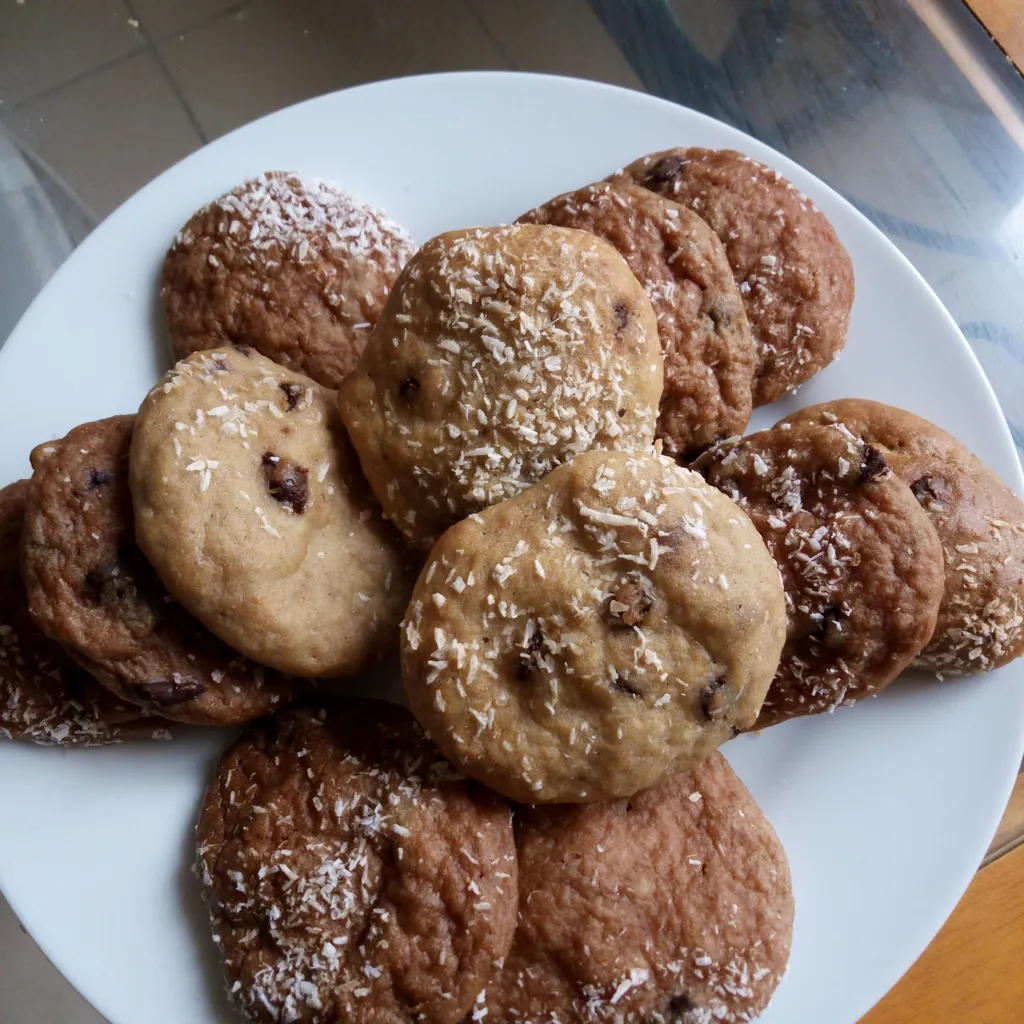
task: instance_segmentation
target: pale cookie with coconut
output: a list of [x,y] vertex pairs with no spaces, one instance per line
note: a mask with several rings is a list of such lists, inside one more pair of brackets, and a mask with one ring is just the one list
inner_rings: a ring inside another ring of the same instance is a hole
[[510,808],[505,801],[453,772],[406,711],[391,704],[352,700],[321,710],[292,710],[255,726],[226,754],[208,790],[197,826],[198,866],[210,912],[213,935],[226,968],[231,999],[247,1020],[272,1024],[283,1021],[307,1024],[457,1024],[509,951],[515,927],[518,899],[517,870]]
[[663,381],[663,362],[654,311],[643,289],[621,256],[607,242],[584,232],[550,226],[518,225],[451,232],[432,239],[413,257],[398,280],[358,368],[340,390],[340,410],[367,477],[386,514],[411,544],[427,550],[447,527],[475,511],[514,496],[567,460],[590,449],[634,449],[652,442]]
[[787,857],[770,823],[720,753],[714,753],[695,769],[634,797],[582,807],[554,806],[524,808],[517,812],[515,825],[521,884],[519,922],[511,951],[502,971],[481,996],[477,1005],[495,1022],[560,1022],[564,1024],[738,1024],[756,1019],[765,1008],[787,969],[795,911]]
[[249,661],[227,646],[173,600],[137,547],[128,476],[128,461],[135,416],[117,416],[75,427],[65,438],[38,446],[31,455],[34,472],[26,503],[22,563],[30,610],[38,626],[117,696],[170,719],[197,725],[237,724],[271,713],[294,695],[297,681]]
[[757,717],[785,640],[785,603],[778,570],[746,515],[699,477],[664,457],[648,453],[590,452],[556,470],[537,485],[452,527],[438,542],[415,587],[402,635],[402,676],[412,710],[444,752],[466,774],[521,802],[589,802],[630,795],[695,765]]
[[404,230],[383,212],[320,180],[305,180],[292,173],[269,172],[244,183],[199,210],[179,232],[164,260],[161,291],[174,359],[231,344],[247,344],[279,363],[335,389],[356,364],[391,287],[415,247]]
[[841,423],[865,442],[878,447],[893,470],[908,485],[936,529],[943,548],[945,567],[944,593],[934,634],[913,664],[944,676],[994,669],[1024,654],[1024,505],[994,473],[956,439],[932,423],[905,410],[863,399],[843,399],[807,408],[783,421],[794,424],[802,422]]
[[521,216],[518,222],[551,224],[590,231],[615,245],[644,287],[655,311],[665,360],[665,384],[660,403],[657,436],[663,440],[666,452],[677,457],[693,457],[717,440],[742,433],[751,415],[755,352],[743,302],[720,240],[694,211],[626,180],[593,184],[558,197]]
[[907,484],[891,471],[881,451],[841,427],[803,424],[767,430],[715,446],[699,458],[693,466],[748,513],[780,567],[786,594],[788,634],[780,665],[757,722],[759,728],[799,716],[827,712],[878,693],[910,665],[933,634],[943,590],[943,557],[938,535]]
[[780,173],[736,151],[678,148],[647,155],[617,174],[694,210],[714,230],[722,242],[741,293],[758,355],[753,398],[756,407],[783,397],[829,364],[845,346],[854,294],[853,264],[831,223],[820,209]]
[[253,660],[296,676],[329,677],[361,672],[397,641],[397,630],[411,585],[406,554],[397,535],[384,521],[363,480],[337,414],[335,394],[245,347],[196,354],[179,363],[149,394],[139,411],[131,448],[130,477],[138,543],[171,593],[218,637]]

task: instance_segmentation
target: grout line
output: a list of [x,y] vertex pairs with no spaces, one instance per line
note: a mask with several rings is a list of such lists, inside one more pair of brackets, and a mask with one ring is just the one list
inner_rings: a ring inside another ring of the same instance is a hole
[[[181,38],[195,31],[206,27],[219,19],[238,14],[250,6],[250,0],[240,0],[215,13],[204,16],[193,22],[188,23],[173,30],[157,36],[149,36],[151,43],[155,45],[159,45],[170,41],[176,38]],[[129,4],[129,0],[124,1]]]
[[138,30],[145,40],[148,48],[160,70],[168,86],[180,105],[188,120],[204,145],[210,141],[208,137],[191,106],[190,106],[149,33],[143,26],[134,7],[133,0],[122,0],[133,18],[140,24]]
[[138,47],[129,52],[72,77],[31,96],[11,104],[5,103],[0,104],[0,116],[16,112],[38,101],[49,98],[63,89],[80,83],[98,73],[112,69],[145,52],[148,47],[144,37],[140,42]]
[[510,70],[519,70],[518,65],[513,61],[500,41],[491,31],[489,27],[480,14],[475,0],[463,0],[463,6],[470,11],[480,27],[507,65]]

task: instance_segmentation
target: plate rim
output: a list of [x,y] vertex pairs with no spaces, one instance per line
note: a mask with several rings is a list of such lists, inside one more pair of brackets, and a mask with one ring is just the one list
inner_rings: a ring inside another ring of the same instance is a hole
[[[1013,479],[1003,479],[1017,495],[1024,493],[1024,471],[1002,407],[974,349],[970,346],[952,315],[908,257],[844,195],[779,150],[734,126],[683,104],[633,89],[604,82],[550,73],[483,70],[479,71],[453,71],[394,77],[363,83],[315,96],[259,116],[191,152],[150,180],[112,211],[66,259],[22,314],[0,351],[0,377],[12,354],[28,343],[33,315],[50,301],[49,297],[104,238],[122,218],[129,216],[138,198],[167,177],[180,173],[182,167],[213,148],[229,148],[237,137],[277,118],[319,104],[329,103],[335,97],[402,87],[413,87],[416,82],[446,80],[471,82],[482,80],[517,83],[549,83],[595,93],[628,94],[633,102],[684,111],[691,118],[734,136],[736,144],[750,145],[749,154],[777,169],[810,193],[820,191],[857,221],[860,227],[886,248],[927,293],[935,309],[950,328],[975,369],[978,382],[998,414],[999,436],[991,441],[999,446]],[[1024,755],[1024,717],[1017,724],[1017,744],[1006,759],[1006,772],[997,794],[993,793],[985,834],[973,837],[978,866],[958,875],[945,900],[937,903],[927,922],[918,921],[914,932],[921,941],[907,944],[917,947],[911,962],[888,971],[888,986],[860,1011],[864,1013],[877,1003],[920,957],[955,908],[974,877],[1002,817]],[[0,879],[0,888],[19,921],[47,959],[85,1000],[102,1015],[100,1007],[71,979],[75,971],[67,972],[19,913],[19,900]]]

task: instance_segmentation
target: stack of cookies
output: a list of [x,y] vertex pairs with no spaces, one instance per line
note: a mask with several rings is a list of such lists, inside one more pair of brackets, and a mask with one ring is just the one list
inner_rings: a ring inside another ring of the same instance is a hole
[[[1024,650],[1024,511],[1002,482],[946,432],[904,411],[857,398],[823,404],[742,438],[752,410],[793,391],[843,349],[853,298],[853,266],[824,214],[776,172],[732,151],[681,149],[646,156],[602,181],[548,201],[510,225],[450,231],[416,249],[402,227],[334,186],[266,173],[212,202],[184,226],[165,259],[162,293],[176,365],[133,413],[87,424],[32,451],[33,477],[0,490],[0,732],[54,745],[172,736],[176,725],[252,724],[224,757],[200,810],[197,866],[234,1006],[257,1022],[706,1024],[755,1020],[786,973],[794,907],[788,865],[777,835],[717,749],[738,733],[838,708],[879,692],[910,666],[949,676],[1000,667]],[[348,696],[344,682],[397,651],[409,708]]]

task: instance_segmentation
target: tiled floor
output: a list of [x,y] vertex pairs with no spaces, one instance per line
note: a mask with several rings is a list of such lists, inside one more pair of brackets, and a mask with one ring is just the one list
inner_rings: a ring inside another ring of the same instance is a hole
[[584,0],[389,0],[380,4],[357,0],[0,0],[0,126],[54,171],[99,219],[108,213],[152,177],[205,142],[271,110],[329,91],[369,80],[434,71],[482,68],[536,70],[588,77],[639,88],[641,83]]

